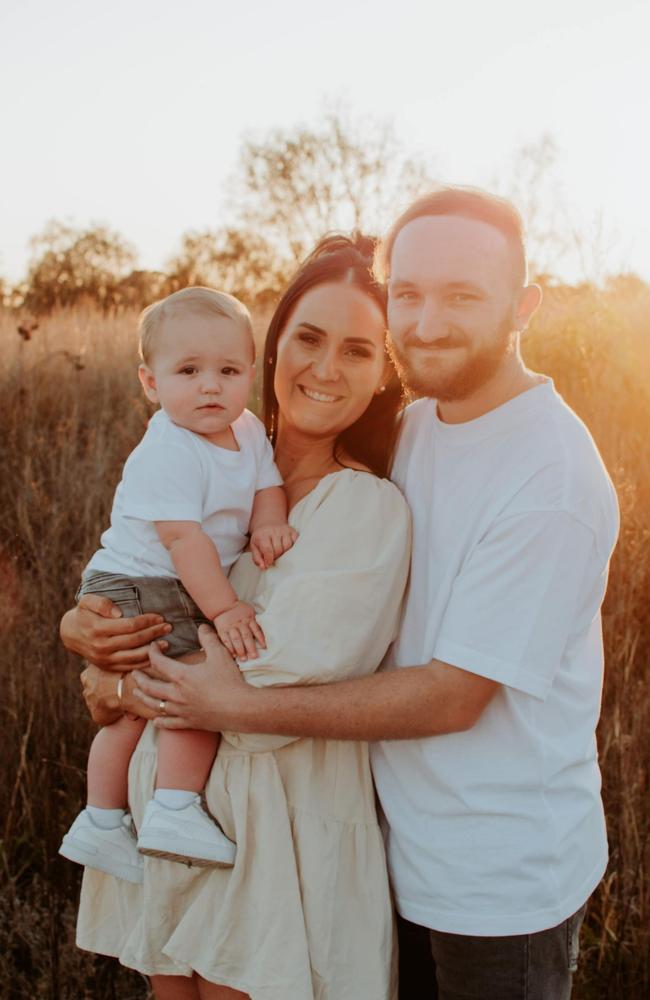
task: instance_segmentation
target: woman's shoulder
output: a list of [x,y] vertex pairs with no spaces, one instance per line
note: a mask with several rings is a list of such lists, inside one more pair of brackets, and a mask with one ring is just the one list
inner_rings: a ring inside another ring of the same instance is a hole
[[373,568],[387,569],[402,562],[409,550],[411,531],[410,512],[402,494],[392,483],[369,472],[346,468],[326,475],[312,491],[294,506],[290,514],[290,523],[299,533],[298,542],[277,563],[287,573],[306,566],[340,575],[341,581],[358,571],[366,572]]
[[394,514],[410,517],[409,508],[403,495],[397,486],[389,480],[378,476],[363,467],[346,467],[323,478],[314,492],[317,496],[319,506],[323,504],[345,507],[348,515],[357,509],[366,516],[390,516]]

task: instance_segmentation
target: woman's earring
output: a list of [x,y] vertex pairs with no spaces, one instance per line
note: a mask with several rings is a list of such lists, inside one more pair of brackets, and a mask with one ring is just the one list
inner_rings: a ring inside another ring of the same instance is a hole
[[385,392],[387,386],[383,385],[376,390],[376,394],[381,394],[381,393]]

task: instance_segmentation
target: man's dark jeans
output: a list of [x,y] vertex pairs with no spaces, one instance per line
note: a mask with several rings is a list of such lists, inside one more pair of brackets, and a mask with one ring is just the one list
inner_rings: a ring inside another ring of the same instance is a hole
[[580,929],[587,904],[558,926],[537,933],[502,937],[467,936],[433,931],[398,917],[400,990],[398,1000],[570,1000],[573,974],[577,966]]

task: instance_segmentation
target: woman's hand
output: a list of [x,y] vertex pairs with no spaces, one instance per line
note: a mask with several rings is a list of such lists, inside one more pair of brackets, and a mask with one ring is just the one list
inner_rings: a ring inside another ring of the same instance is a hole
[[148,664],[150,643],[170,632],[171,628],[158,613],[124,618],[120,609],[107,598],[93,594],[86,594],[80,600],[79,604],[63,616],[60,627],[60,636],[66,648],[80,655],[90,662],[109,670],[125,671]]
[[147,674],[138,669],[132,675],[136,684],[134,694],[156,715],[155,724],[158,728],[177,729],[191,728],[217,732],[230,729],[241,729],[246,708],[255,698],[257,691],[245,682],[237,665],[209,627],[202,624],[198,631],[200,644],[205,653],[205,660],[189,665],[166,657],[154,645],[149,648],[151,667]]
[[132,673],[125,676],[122,682],[122,697],[118,699],[118,685],[120,677],[113,671],[108,671],[91,664],[85,668],[80,677],[83,695],[89,712],[94,722],[101,726],[112,724],[126,712],[152,719],[157,714],[149,709],[141,700],[133,695],[135,684]]

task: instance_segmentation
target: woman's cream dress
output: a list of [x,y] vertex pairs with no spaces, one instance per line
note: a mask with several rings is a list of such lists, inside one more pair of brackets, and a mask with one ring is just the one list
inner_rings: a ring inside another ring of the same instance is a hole
[[[86,869],[78,923],[79,947],[115,957],[145,974],[190,975],[193,969],[208,980],[238,988],[257,1000],[387,1000],[391,997],[392,917],[383,845],[376,814],[366,743],[225,733],[205,792],[209,809],[238,846],[234,869],[198,868],[146,857],[143,887]],[[367,473],[345,470],[328,476],[292,510],[290,521],[301,535],[294,547],[266,572],[257,571],[249,554],[242,555],[229,577],[240,597],[254,604],[269,647],[254,661],[240,665],[250,683],[257,685],[316,684],[369,674],[376,670],[395,632],[409,564],[410,520],[407,505],[396,487]],[[130,772],[131,810],[137,827],[153,788],[156,764],[156,729],[149,723],[132,760]]]

